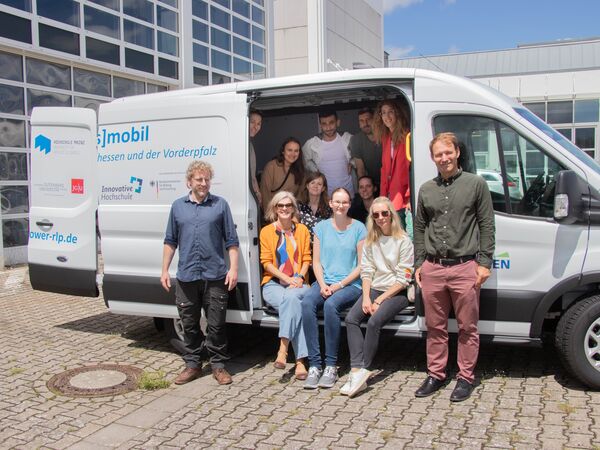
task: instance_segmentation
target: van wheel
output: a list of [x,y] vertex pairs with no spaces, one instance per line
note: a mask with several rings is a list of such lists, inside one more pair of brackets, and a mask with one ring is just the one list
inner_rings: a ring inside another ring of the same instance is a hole
[[556,331],[555,343],[562,361],[569,372],[583,383],[594,389],[600,389],[600,295],[595,295],[578,302],[568,310],[559,321]]
[[166,319],[158,317],[154,317],[153,320],[155,328],[158,332],[163,332],[165,329],[165,321]]
[[183,329],[181,321],[178,317],[177,319],[164,319],[164,329],[165,333],[169,340],[174,339],[181,341],[183,341]]

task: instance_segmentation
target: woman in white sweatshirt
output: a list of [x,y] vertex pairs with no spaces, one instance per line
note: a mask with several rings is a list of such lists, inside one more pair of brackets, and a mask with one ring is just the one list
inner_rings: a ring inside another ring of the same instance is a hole
[[[413,244],[401,225],[398,214],[390,200],[385,197],[378,197],[372,202],[366,224],[367,234],[361,260],[362,297],[352,307],[345,319],[351,362],[351,371],[347,381],[340,391],[342,395],[352,396],[365,389],[371,373],[372,363],[378,348],[380,331],[383,326],[391,320],[409,304],[406,293],[412,278],[414,261]],[[367,319],[366,335],[363,335],[360,324]]]

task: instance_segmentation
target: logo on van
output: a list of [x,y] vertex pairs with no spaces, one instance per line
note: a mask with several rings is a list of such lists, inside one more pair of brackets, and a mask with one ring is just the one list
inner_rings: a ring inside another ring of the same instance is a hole
[[143,179],[131,176],[130,179],[130,183],[135,185],[137,182],[137,186],[134,190],[134,192],[139,193],[141,193],[142,187]]
[[492,267],[495,269],[510,269],[510,257],[508,251],[497,255],[494,255],[493,263]]
[[97,145],[103,148],[109,145],[125,143],[145,142],[149,140],[149,125],[142,125],[138,127],[134,126],[127,130],[119,132],[110,132],[105,128],[100,129],[97,135]]
[[35,148],[39,148],[40,152],[45,152],[46,155],[51,152],[51,140],[47,137],[41,134],[35,137],[34,144]]
[[84,194],[84,179],[71,179],[71,193],[74,194]]

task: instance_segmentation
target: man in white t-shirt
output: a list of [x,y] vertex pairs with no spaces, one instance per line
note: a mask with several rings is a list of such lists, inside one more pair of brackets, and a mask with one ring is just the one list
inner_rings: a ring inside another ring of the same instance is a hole
[[318,113],[321,134],[310,138],[304,145],[302,149],[305,167],[306,171],[319,171],[324,174],[327,180],[328,190],[329,197],[334,190],[340,187],[345,187],[353,198],[354,194],[354,190],[351,172],[349,142],[352,135],[346,132],[342,136],[337,131],[340,124],[336,111],[330,110],[325,110]]

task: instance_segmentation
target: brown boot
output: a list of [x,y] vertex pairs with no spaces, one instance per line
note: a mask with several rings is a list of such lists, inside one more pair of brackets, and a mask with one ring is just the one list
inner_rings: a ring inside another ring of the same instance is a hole
[[182,371],[174,381],[174,383],[178,385],[185,384],[192,381],[200,376],[202,371],[201,367],[195,368],[188,367]]
[[212,371],[213,376],[217,381],[219,385],[224,385],[231,384],[232,382],[232,378],[230,374],[223,368],[214,368]]

